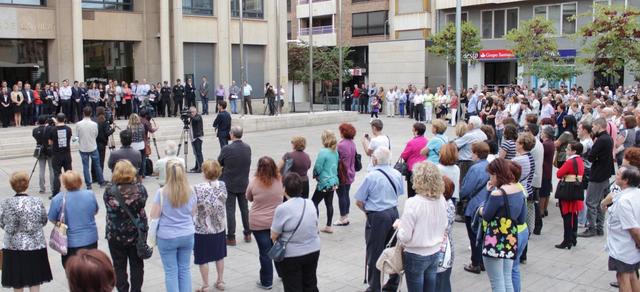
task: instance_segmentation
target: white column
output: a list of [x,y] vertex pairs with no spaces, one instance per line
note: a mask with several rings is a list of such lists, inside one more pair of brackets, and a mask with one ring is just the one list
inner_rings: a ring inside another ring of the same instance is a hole
[[171,82],[171,73],[170,69],[171,67],[170,42],[169,11],[169,0],[160,0],[160,53],[161,73],[161,77],[162,81],[167,81]]
[[82,11],[81,0],[72,0],[71,15],[72,13],[72,27],[73,35],[72,39],[73,63],[73,74],[74,80],[84,81],[84,68],[83,45],[83,34]]
[[171,67],[173,75],[173,80],[178,79],[184,79],[183,49],[182,30],[182,20],[183,16],[182,11],[182,0],[173,0],[172,13],[172,28],[173,32],[172,53]]
[[[231,85],[232,78],[232,47],[230,35],[231,24],[230,9],[230,1],[224,1],[218,0],[214,2],[216,5],[214,9],[214,14],[217,16],[218,22],[217,32],[218,36],[218,42],[215,49],[216,53],[215,63],[216,69],[215,68],[216,80],[209,80],[217,86],[222,83],[226,88]],[[236,80],[236,84],[240,86],[239,80]]]

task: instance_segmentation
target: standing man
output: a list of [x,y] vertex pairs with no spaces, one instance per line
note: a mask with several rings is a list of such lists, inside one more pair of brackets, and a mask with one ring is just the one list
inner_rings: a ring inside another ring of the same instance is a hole
[[603,236],[604,211],[600,207],[600,202],[608,192],[609,180],[614,171],[614,163],[612,154],[613,150],[613,140],[607,131],[608,124],[605,118],[599,118],[593,121],[592,128],[595,136],[595,140],[587,159],[591,162],[591,171],[588,185],[586,193],[587,217],[587,223],[588,225],[587,230],[577,236],[584,237]]
[[404,193],[404,183],[401,174],[390,166],[390,159],[391,153],[389,149],[382,147],[375,150],[372,157],[373,166],[366,176],[362,184],[355,194],[356,204],[366,215],[365,235],[366,249],[367,280],[369,287],[366,291],[380,291],[384,289],[388,291],[396,291],[399,279],[397,275],[392,275],[387,283],[381,288],[381,276],[380,272],[376,267],[376,263],[387,243],[394,233],[392,225],[400,217],[397,208],[399,196]]
[[159,105],[158,115],[161,117],[165,117],[165,112],[167,117],[171,117],[171,107],[172,109],[171,102],[171,92],[172,92],[171,88],[168,83],[169,82],[165,80],[161,89],[160,95],[161,97]]
[[97,139],[99,131],[97,123],[91,119],[92,113],[92,108],[88,106],[83,109],[83,114],[84,118],[76,124],[76,130],[79,146],[79,151],[82,161],[84,178],[87,189],[91,190],[91,183],[92,185],[90,165],[93,170],[101,187],[105,185],[103,177],[102,169],[100,165],[99,153],[97,147]]
[[468,119],[472,116],[476,116],[478,115],[477,108],[478,100],[478,96],[473,89],[470,92],[471,96],[468,103],[467,108],[466,117],[465,115],[465,120],[470,120]]
[[[202,105],[202,112],[205,116],[209,114],[208,108],[209,109],[208,103],[209,103],[208,95],[209,89],[210,87],[206,76],[202,76],[202,82],[199,89],[200,97]],[[216,101],[217,103],[217,99],[216,97]]]
[[[252,110],[251,95],[253,90],[251,85],[247,83],[246,79],[243,83],[242,94],[243,92],[243,104],[244,114],[248,114],[252,115]],[[249,110],[247,113],[247,105]]]
[[203,161],[202,146],[202,137],[204,136],[202,116],[197,113],[197,109],[195,106],[191,106],[190,108],[191,120],[190,118],[191,128],[192,145],[194,152],[194,154],[196,161],[195,167],[190,170],[190,172],[195,173],[200,173]]
[[386,113],[387,117],[394,117],[396,109],[396,101],[398,98],[398,94],[401,94],[397,92],[397,86],[395,87],[390,89],[386,95]]
[[71,114],[66,118],[74,124],[77,120],[77,114],[78,110],[77,110],[80,106],[81,94],[79,85],[78,81],[74,81],[72,89],[72,96],[73,104],[72,102]]
[[239,126],[235,126],[231,128],[230,134],[231,144],[222,148],[218,157],[218,161],[223,168],[221,179],[225,183],[228,195],[226,201],[227,225],[227,245],[232,246],[236,245],[235,233],[236,229],[235,213],[237,200],[240,209],[242,221],[244,238],[245,243],[251,242],[251,233],[249,228],[248,215],[248,204],[245,195],[246,189],[248,185],[248,180],[251,161],[251,150],[250,146],[242,141],[243,129]]
[[122,144],[121,148],[117,150],[111,152],[109,159],[107,163],[108,168],[113,172],[116,163],[120,160],[128,160],[137,170],[141,169],[142,165],[142,157],[140,151],[136,150],[131,147],[132,139],[132,132],[128,129],[120,131],[119,135],[121,144]]
[[174,110],[173,111],[174,116],[178,116],[182,112],[183,104],[183,99],[185,92],[185,88],[182,84],[180,79],[176,79],[176,83],[173,87]]
[[185,86],[184,87],[186,99],[185,103],[186,103],[185,107],[187,108],[191,108],[192,106],[196,106],[196,100],[195,102],[196,93],[196,89],[191,78],[188,78]]
[[61,103],[62,113],[68,118],[72,117],[72,112],[73,108],[72,103],[73,90],[71,86],[69,85],[69,81],[70,80],[67,79],[63,80],[63,85],[59,90],[59,98]]
[[35,101],[34,92],[35,91],[31,90],[31,86],[29,83],[25,83],[22,92],[25,100],[25,104],[22,108],[22,121],[23,125],[31,125],[33,124],[35,108]]
[[[276,112],[275,105],[275,97],[276,93],[273,87],[270,83],[266,83],[265,88],[265,97],[267,100],[267,105],[269,112],[269,116],[271,116],[275,115],[275,110]],[[263,102],[264,104],[264,99]]]
[[231,125],[231,116],[226,110],[227,105],[226,101],[222,100],[217,106],[217,112],[219,112],[214,121],[213,126],[216,130],[216,135],[218,138],[221,149],[228,144],[229,136]]
[[375,119],[370,122],[373,137],[371,137],[366,132],[362,141],[363,150],[366,155],[372,158],[369,164],[369,169],[373,168],[373,154],[378,148],[382,148],[391,149],[390,142],[390,138],[382,133],[383,128],[383,124],[382,120]]
[[[220,102],[224,100],[225,90],[223,84],[220,84],[218,88],[216,88],[215,93],[216,101],[216,105],[215,112],[218,113],[218,110]],[[237,99],[237,96],[236,97]]]
[[46,115],[42,115],[38,117],[38,127],[34,128],[32,132],[32,136],[36,141],[37,145],[41,148],[39,157],[37,157],[39,166],[39,193],[43,195],[46,191],[45,182],[46,184],[45,174],[48,164],[50,180],[50,187],[53,188],[53,182],[56,178],[54,177],[52,163],[52,157],[49,152],[48,134],[51,129],[47,123],[48,119]]
[[51,147],[49,149],[52,156],[52,162],[55,180],[53,181],[52,194],[49,199],[58,194],[60,190],[60,183],[59,179],[63,167],[65,171],[72,170],[72,161],[70,147],[72,132],[71,128],[64,124],[66,117],[63,113],[59,113],[56,117],[55,125],[48,133],[48,143]]
[[240,96],[241,90],[236,84],[235,80],[233,80],[231,85],[229,89],[229,98],[231,105],[231,113],[233,114],[237,114],[237,106],[236,102],[239,96]]

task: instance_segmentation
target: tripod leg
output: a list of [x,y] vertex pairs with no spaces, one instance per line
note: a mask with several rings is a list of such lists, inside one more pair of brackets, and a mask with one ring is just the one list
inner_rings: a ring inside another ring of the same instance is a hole
[[29,177],[29,182],[30,182],[32,177],[39,162],[39,159],[36,158],[36,160],[32,169],[31,173]]

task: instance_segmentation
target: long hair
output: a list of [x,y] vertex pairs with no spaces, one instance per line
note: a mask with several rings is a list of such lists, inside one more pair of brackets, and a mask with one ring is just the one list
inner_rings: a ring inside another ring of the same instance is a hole
[[141,124],[140,117],[136,114],[134,113],[130,115],[128,122],[128,127],[132,128],[136,127]]
[[259,159],[258,163],[258,167],[256,171],[255,176],[264,186],[270,187],[275,179],[280,180],[280,175],[277,169],[277,167],[273,159],[267,156],[264,156]]
[[577,140],[577,123],[575,117],[572,115],[565,115],[563,119],[564,120],[566,124],[565,131],[566,131],[570,132],[573,136],[573,138]]
[[189,199],[190,191],[190,187],[186,177],[186,172],[184,166],[176,160],[170,160],[167,162],[166,169],[167,175],[166,179],[166,183],[163,189],[163,195],[166,195],[171,204],[172,207],[176,208],[181,206],[185,204]]

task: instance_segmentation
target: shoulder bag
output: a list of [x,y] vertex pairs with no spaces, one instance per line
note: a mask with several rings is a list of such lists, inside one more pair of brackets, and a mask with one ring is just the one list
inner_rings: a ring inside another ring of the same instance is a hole
[[517,238],[518,230],[517,225],[511,218],[511,216],[506,192],[501,188],[502,195],[506,211],[504,216],[497,216],[488,221],[483,221],[484,234],[482,251],[482,255],[487,257],[507,259],[514,259],[517,252],[518,242]]
[[159,227],[159,221],[162,214],[163,200],[163,195],[161,191],[160,196],[160,215],[158,218],[154,218],[150,220],[147,238],[147,245],[152,248],[156,246],[157,244],[157,231]]
[[389,176],[385,172],[380,169],[376,169],[380,172],[385,176],[393,188],[396,195],[397,196],[399,195],[397,189],[395,185]]
[[408,166],[406,162],[400,157],[397,161],[394,166],[394,170],[395,169],[401,173],[401,175],[406,176],[408,175]]
[[584,200],[584,192],[582,183],[582,179],[578,177],[578,166],[575,158],[570,160],[574,161],[573,162],[574,173],[576,177],[576,180],[572,182],[565,181],[566,176],[561,179],[558,183],[555,194],[555,198],[559,200]]
[[305,198],[303,200],[303,208],[302,213],[298,221],[296,226],[292,232],[290,237],[285,241],[281,239],[281,236],[275,241],[273,245],[267,253],[267,256],[275,262],[281,262],[285,259],[286,247],[290,240],[291,240],[298,229],[304,217],[305,212],[307,203]]
[[153,253],[153,248],[149,247],[146,241],[145,234],[140,225],[139,218],[134,217],[129,209],[119,191],[116,184],[113,184],[111,188],[112,193],[117,200],[120,206],[125,212],[136,228],[137,230],[138,236],[136,240],[136,251],[138,256],[142,259],[147,259],[151,257]]
[[355,151],[354,167],[356,172],[361,170],[362,168],[361,155],[356,152]]
[[52,230],[50,236],[49,246],[54,250],[58,252],[62,255],[67,255],[68,248],[67,227],[65,223],[65,215],[66,199],[67,193],[65,192],[63,196],[60,214],[59,215],[58,220]]
[[376,262],[376,267],[381,273],[380,279],[381,283],[381,286],[384,286],[384,274],[395,274],[399,275],[400,281],[397,287],[401,287],[402,275],[404,274],[403,247],[399,244],[392,245],[397,235],[398,230],[396,229],[394,233],[384,249]]
[[290,172],[293,165],[293,158],[287,153],[285,157],[284,164],[281,170],[281,175],[283,179],[289,172]]

